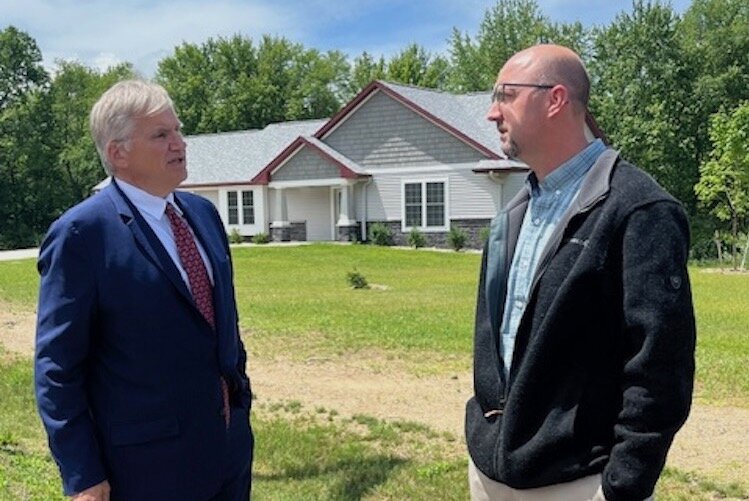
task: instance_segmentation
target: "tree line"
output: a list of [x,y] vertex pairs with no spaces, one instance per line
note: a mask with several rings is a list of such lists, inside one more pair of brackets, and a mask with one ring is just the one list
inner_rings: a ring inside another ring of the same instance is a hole
[[[370,81],[379,79],[460,93],[490,90],[503,61],[516,51],[537,43],[553,42],[569,46],[582,55],[592,79],[591,110],[613,147],[652,175],[684,204],[692,219],[693,257],[710,257],[726,251],[735,257],[746,250],[749,214],[749,4],[744,0],[694,0],[683,16],[662,0],[634,0],[630,9],[621,11],[608,25],[587,27],[579,23],[558,23],[545,16],[535,0],[499,0],[485,14],[474,35],[454,28],[446,53],[431,53],[414,42],[387,59],[364,52],[351,59],[338,50],[323,52],[277,36],[264,35],[257,40],[241,36],[211,38],[200,44],[183,43],[159,63],[154,79],[166,87],[176,103],[186,135],[261,128],[272,122],[330,117]],[[59,69],[52,75],[41,65],[42,55],[32,36],[9,25],[0,32],[0,249],[35,245],[51,221],[67,208],[83,198],[104,175],[87,130],[87,115],[94,101],[112,82],[137,75],[129,62],[101,72],[76,62],[58,62]]]

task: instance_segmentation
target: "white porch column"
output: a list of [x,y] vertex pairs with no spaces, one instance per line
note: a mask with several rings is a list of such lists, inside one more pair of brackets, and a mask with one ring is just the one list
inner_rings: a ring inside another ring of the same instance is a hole
[[348,184],[343,184],[341,187],[341,198],[340,215],[336,225],[339,226],[349,226],[355,223],[350,216],[351,214],[352,201],[351,200],[352,186]]
[[272,225],[274,227],[282,227],[289,226],[287,203],[285,190],[282,188],[276,188],[274,210]]

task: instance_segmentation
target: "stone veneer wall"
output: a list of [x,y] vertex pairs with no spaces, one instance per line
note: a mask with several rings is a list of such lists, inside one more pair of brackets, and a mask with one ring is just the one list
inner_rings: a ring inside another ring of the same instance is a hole
[[340,242],[356,242],[361,241],[361,227],[359,224],[357,224],[346,226],[337,226],[337,240]]
[[270,230],[271,240],[275,242],[296,241],[306,241],[307,237],[306,226],[306,221],[300,222],[291,222],[289,226],[277,227],[271,227]]
[[[456,227],[464,231],[467,235],[466,248],[482,249],[484,245],[484,241],[480,240],[480,233],[483,228],[488,228],[492,219],[455,219],[451,221],[451,227]],[[394,245],[403,246],[408,246],[408,232],[405,233],[401,231],[401,221],[371,221],[366,224],[371,236],[371,226],[377,223],[383,224],[389,228],[392,236]],[[428,232],[422,231],[421,233],[426,238],[426,247],[450,248],[447,238],[448,232]]]

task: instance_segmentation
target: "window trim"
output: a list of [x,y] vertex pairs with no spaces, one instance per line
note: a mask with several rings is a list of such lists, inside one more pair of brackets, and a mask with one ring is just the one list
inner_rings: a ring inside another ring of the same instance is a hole
[[[449,177],[416,177],[412,178],[401,178],[401,229],[404,234],[415,228],[422,232],[442,232],[449,231],[450,224],[449,195]],[[444,224],[441,226],[427,226],[427,183],[443,183]],[[406,226],[406,184],[421,184],[421,225],[417,226]]]
[[[255,225],[257,220],[257,213],[256,194],[254,189],[238,188],[236,189],[228,189],[225,191],[226,209],[226,224],[228,227],[249,226]],[[251,208],[254,221],[250,222],[245,221],[245,209]],[[246,206],[244,203],[244,192],[251,192],[252,204]],[[232,208],[236,213],[236,222],[231,222],[231,214]],[[234,195],[236,204],[232,206],[230,198]]]

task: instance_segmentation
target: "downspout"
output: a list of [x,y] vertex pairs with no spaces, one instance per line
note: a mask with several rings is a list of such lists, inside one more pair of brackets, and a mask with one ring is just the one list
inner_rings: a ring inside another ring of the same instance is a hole
[[363,215],[361,223],[362,233],[362,242],[366,242],[368,240],[367,225],[367,221],[368,215],[367,213],[368,201],[367,197],[368,187],[373,181],[373,177],[370,177],[363,187]]
[[498,211],[502,209],[504,205],[504,176],[494,171],[489,171],[488,176],[490,180],[498,185],[499,189],[499,201],[498,205],[497,210]]

